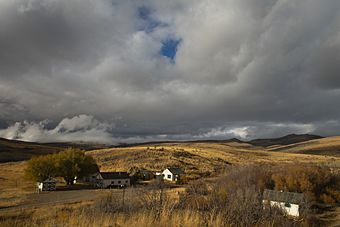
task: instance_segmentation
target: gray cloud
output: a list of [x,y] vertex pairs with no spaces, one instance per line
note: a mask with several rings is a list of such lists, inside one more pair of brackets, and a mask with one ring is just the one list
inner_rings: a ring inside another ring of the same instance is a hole
[[[95,138],[104,137],[103,141],[111,141],[117,138],[133,138],[137,140],[165,138],[230,137],[260,137],[253,134],[267,136],[293,132],[312,132],[330,135],[338,133],[340,106],[336,105],[340,97],[339,61],[340,51],[340,4],[334,0],[254,0],[170,1],[145,0],[141,1],[43,0],[2,0],[0,4],[0,121],[4,130],[26,132],[23,138],[35,132],[40,136],[32,136],[31,140],[58,140],[70,138],[49,132],[65,119],[76,120],[78,116],[92,116],[98,124],[115,124],[115,128],[98,128],[96,124],[88,126],[87,133]],[[160,54],[164,41],[170,38],[181,40],[174,61]],[[38,124],[45,119],[49,119],[52,129],[46,129],[46,124]],[[140,8],[147,9],[148,15],[141,19]],[[79,135],[75,133],[84,129],[73,131],[74,138]]]

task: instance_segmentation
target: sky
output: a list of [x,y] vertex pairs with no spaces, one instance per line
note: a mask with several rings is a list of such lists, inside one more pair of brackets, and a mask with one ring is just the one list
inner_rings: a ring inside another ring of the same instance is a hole
[[119,143],[164,140],[217,139],[239,138],[246,140],[281,136],[291,133],[308,133],[326,136],[340,135],[340,4],[338,0],[176,0],[169,1],[149,0],[0,0],[0,137],[36,142],[83,141],[115,144]]

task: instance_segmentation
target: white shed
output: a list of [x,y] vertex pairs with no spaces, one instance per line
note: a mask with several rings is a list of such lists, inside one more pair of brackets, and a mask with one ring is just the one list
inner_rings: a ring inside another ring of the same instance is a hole
[[175,167],[171,167],[166,169],[162,172],[163,178],[164,180],[173,181],[179,181],[180,179],[180,175],[184,173],[183,172],[180,168]]
[[277,191],[265,189],[263,195],[263,204],[272,207],[276,207],[284,211],[288,216],[299,217],[300,213],[300,207],[304,200],[304,197],[302,193],[285,192],[281,191]]
[[41,182],[37,182],[38,191],[55,191],[56,189],[56,180],[52,179],[53,178],[49,178]]

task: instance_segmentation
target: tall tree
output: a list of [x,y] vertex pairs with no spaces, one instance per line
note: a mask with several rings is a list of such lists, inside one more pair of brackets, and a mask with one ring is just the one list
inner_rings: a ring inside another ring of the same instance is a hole
[[56,155],[45,155],[47,156],[43,156],[35,157],[28,161],[26,170],[25,171],[26,176],[30,179],[36,181],[40,182],[45,180],[51,177],[55,177],[57,175],[57,171],[55,159]]
[[72,148],[68,148],[58,154],[48,155],[36,157],[28,161],[28,165],[25,171],[27,177],[35,181],[43,181],[51,177],[62,177],[67,184],[72,184],[76,177],[81,177],[86,176],[92,173],[99,171],[98,167],[95,160],[90,156],[85,155],[85,152],[81,150]]
[[58,176],[63,177],[66,183],[68,184],[72,184],[76,177],[82,177],[95,172],[99,170],[99,169],[94,159],[90,156],[86,156],[84,151],[77,149],[71,148],[69,148],[64,151],[60,152],[57,156],[57,158],[56,163],[58,172]]

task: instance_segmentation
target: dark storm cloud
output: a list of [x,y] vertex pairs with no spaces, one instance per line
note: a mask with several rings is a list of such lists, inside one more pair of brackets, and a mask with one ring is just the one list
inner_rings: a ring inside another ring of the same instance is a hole
[[[340,4],[335,0],[259,0],[167,1],[145,0],[141,1],[75,0],[2,0],[0,4],[0,113],[2,128],[0,136],[28,140],[50,141],[57,140],[92,140],[106,142],[194,138],[218,138],[229,137],[250,138],[291,133],[319,133],[327,135],[338,134],[340,106],[336,105],[340,97],[339,63],[340,58]],[[180,40],[172,59],[161,51],[166,40]],[[75,122],[80,126],[74,131],[56,130],[61,123],[71,125]]]

